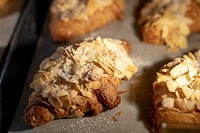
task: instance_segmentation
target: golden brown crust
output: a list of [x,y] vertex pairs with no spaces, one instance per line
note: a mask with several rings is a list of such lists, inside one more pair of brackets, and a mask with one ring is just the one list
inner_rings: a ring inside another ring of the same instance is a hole
[[[96,90],[94,90],[95,93],[98,98],[98,99],[105,108],[111,109],[115,107],[121,102],[121,98],[117,89],[115,88],[120,84],[120,80],[116,79],[118,80],[114,80],[112,81],[108,79],[102,79],[102,82],[105,84],[102,84],[100,88]],[[116,83],[111,83],[114,81]]]
[[161,127],[162,123],[177,124],[200,124],[200,113],[196,111],[189,112],[185,113],[187,112],[184,113],[169,109],[164,109],[162,110],[157,110],[155,114],[154,115],[154,126],[157,132],[158,131],[159,131]]
[[[163,123],[170,124],[200,124],[200,113],[198,110],[186,111],[188,110],[183,111],[171,109],[169,108],[165,108],[161,106],[161,103],[157,104],[155,102],[156,98],[157,100],[157,96],[155,93],[153,96],[154,107],[153,116],[153,127],[155,132],[161,132],[162,125]],[[179,106],[182,106],[184,109],[184,103],[183,103]]]
[[29,111],[28,109],[24,116],[25,120],[25,122],[29,124],[32,127],[40,126],[41,125],[45,124],[45,123],[53,120],[54,119],[54,115],[49,111],[45,108],[44,107],[35,105],[36,106],[32,106]]
[[85,34],[93,31],[99,28],[104,26],[112,21],[122,19],[122,18],[124,14],[124,0],[114,0],[114,3],[111,5],[104,8],[106,9],[96,11],[96,13],[87,19],[73,19],[66,22],[65,22],[61,20],[53,13],[51,13],[51,21],[49,26],[52,38],[54,41],[59,42],[68,41],[68,40]]
[[145,26],[141,28],[141,32],[143,39],[143,41],[148,43],[150,44],[163,45],[164,43],[164,41],[161,36],[161,29],[157,28],[159,27],[153,26],[150,27],[146,26],[145,28]]

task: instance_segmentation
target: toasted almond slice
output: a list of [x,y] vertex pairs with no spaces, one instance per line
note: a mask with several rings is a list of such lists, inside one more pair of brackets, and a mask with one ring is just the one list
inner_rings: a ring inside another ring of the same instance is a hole
[[191,82],[191,85],[193,89],[198,89],[196,88],[200,87],[200,81],[199,77],[196,77],[196,80],[193,80],[192,84]]
[[62,96],[64,97],[60,97],[60,99],[63,105],[63,108],[71,108],[74,104],[75,106],[75,101],[71,98],[67,96]]
[[94,89],[98,89],[101,85],[100,81],[96,80],[98,81],[91,82],[90,85],[91,83],[91,88]]
[[70,90],[69,92],[71,97],[73,97],[73,98],[77,96],[78,95],[78,91],[76,90]]
[[92,87],[92,82],[88,82],[90,83],[85,83],[85,85],[84,86],[89,89],[93,88]]
[[171,77],[167,75],[163,75],[159,77],[158,77],[157,81],[160,82],[167,82],[167,80],[171,79]]
[[181,75],[187,72],[188,71],[187,64],[184,62],[183,62],[179,64],[173,68],[170,72],[171,76],[174,78],[176,78]]
[[176,89],[175,94],[177,98],[181,98],[181,97],[178,90],[177,91]]
[[35,74],[33,78],[33,80],[35,80],[42,77],[43,73],[44,72],[39,72]]
[[161,71],[166,73],[169,72],[169,69],[165,69],[167,68],[161,70]]
[[92,94],[91,91],[80,89],[81,92],[83,96],[90,98],[92,98]]
[[55,61],[61,57],[63,55],[58,54],[60,53],[55,52],[54,54],[49,57],[49,59]]
[[60,97],[52,96],[48,98],[49,103],[56,108],[62,108],[63,105],[60,99],[58,98]]
[[36,79],[32,82],[31,82],[30,86],[31,88],[36,90],[37,91],[41,89],[45,83],[43,82],[41,78],[37,78],[39,79]]
[[188,54],[188,58],[189,56],[192,60],[196,60],[195,56],[190,52]]
[[180,98],[185,98],[185,96],[182,89],[180,88],[178,88],[176,89],[177,93],[176,91],[177,95],[179,95]]
[[80,85],[76,84],[72,84],[72,85],[71,89],[75,90],[79,90],[80,89]]
[[92,93],[89,89],[88,91],[88,87],[87,89],[84,84],[81,84],[80,87],[80,91],[83,96],[90,98],[92,98]]
[[49,61],[49,58],[47,58],[43,60],[40,65],[39,68],[43,70],[45,66]]
[[84,113],[82,112],[78,109],[76,110],[75,110],[74,114],[75,112],[75,116],[80,117],[84,116]]
[[175,80],[180,87],[184,86],[185,85],[189,85],[191,83],[190,79],[187,78],[187,75],[183,75],[181,76],[180,76]]
[[194,90],[191,90],[189,87],[185,86],[182,88],[182,90],[184,94],[187,99],[190,99],[191,95],[193,94]]
[[109,66],[107,66],[103,63],[101,61],[97,63],[99,63],[99,64],[105,71],[106,72],[109,74],[113,75],[113,71],[109,68],[107,67]]
[[44,65],[43,70],[47,70],[52,67],[56,65],[57,63],[54,61],[51,61],[47,62],[45,66]]
[[177,87],[178,87],[178,85],[175,81],[171,80],[168,80],[166,83],[167,87],[170,92],[175,92]]
[[69,95],[69,92],[67,90],[63,89],[60,88],[60,89],[56,91],[56,95],[59,97],[66,95]]
[[42,89],[41,94],[42,96],[46,98],[47,98],[51,95],[50,92],[52,88],[51,86],[46,86]]
[[56,84],[50,84],[49,87],[50,85],[51,89],[50,93],[52,94],[56,94],[56,92],[60,89],[58,85]]
[[81,96],[77,95],[79,96],[74,97],[74,100],[76,104],[81,105],[85,105],[87,103],[87,99],[85,97]]
[[49,73],[43,73],[41,76],[41,77],[43,81],[44,83],[45,81],[45,84],[52,81],[54,78],[52,77],[51,76]]

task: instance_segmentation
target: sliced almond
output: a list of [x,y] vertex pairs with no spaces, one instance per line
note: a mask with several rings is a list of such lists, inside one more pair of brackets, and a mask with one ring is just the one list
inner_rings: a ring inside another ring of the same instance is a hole
[[39,68],[43,70],[45,66],[49,61],[49,58],[47,58],[43,60],[40,65]]
[[91,82],[90,85],[91,83],[91,88],[94,89],[98,89],[101,85],[100,81],[96,80],[98,81]]
[[181,75],[187,72],[188,71],[187,64],[184,62],[183,62],[179,64],[173,68],[170,72],[170,73],[174,79],[175,78],[176,78]]
[[74,97],[74,100],[76,104],[81,105],[85,105],[87,103],[87,99],[85,97],[81,96],[78,96]]
[[46,98],[47,98],[52,94],[50,92],[52,88],[51,86],[47,86],[43,88],[41,92],[41,95]]
[[73,99],[67,96],[64,96],[60,98],[61,101],[63,105],[63,108],[71,108],[74,104],[75,106],[75,103]]
[[189,87],[185,86],[182,88],[182,90],[184,94],[187,99],[190,99],[191,95],[193,94],[194,90],[191,90]]
[[177,84],[181,87],[185,85],[189,85],[191,83],[190,79],[187,78],[187,75],[183,75],[181,76],[180,76],[175,80]]
[[178,87],[178,85],[175,81],[171,80],[168,80],[166,83],[167,87],[170,92],[175,92],[177,87]]
[[189,56],[192,60],[196,60],[195,56],[190,52],[188,54],[188,58]]
[[36,90],[36,91],[41,89],[44,85],[45,83],[41,80],[43,79],[39,78],[37,79],[36,79],[32,82],[31,82],[30,86],[31,88]]
[[167,68],[163,69],[160,71],[165,73],[169,72],[169,69],[165,69]]
[[47,62],[45,66],[42,68],[45,70],[47,70],[52,67],[56,65],[57,63],[54,61],[51,61]]
[[60,88],[56,91],[56,96],[60,97],[65,95],[69,95],[69,92],[67,90]]
[[70,96],[74,98],[75,97],[78,95],[78,91],[76,90],[70,90],[69,92]]
[[181,88],[177,88],[176,90],[177,91],[176,94],[177,92],[176,96],[177,94],[180,98],[184,98],[185,96]]
[[159,77],[158,77],[157,81],[160,82],[167,82],[170,78],[171,80],[171,77],[167,75],[163,75]]
[[89,98],[92,98],[92,92],[88,90],[80,89],[82,95]]
[[82,113],[79,109],[75,110],[74,114],[75,112],[75,116],[79,117],[83,117],[84,115],[83,111]]
[[49,103],[56,108],[62,108],[63,105],[60,99],[58,98],[60,97],[52,96],[48,98]]
[[197,76],[195,81],[194,79],[192,83],[191,84],[191,85],[193,89],[198,89],[196,88],[200,87],[200,78],[198,77]]

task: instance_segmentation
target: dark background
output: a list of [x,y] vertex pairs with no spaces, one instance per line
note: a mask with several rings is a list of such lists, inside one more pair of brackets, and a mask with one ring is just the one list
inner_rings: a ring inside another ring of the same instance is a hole
[[0,132],[7,133],[11,124],[22,93],[24,85],[35,50],[39,36],[40,36],[45,19],[49,10],[49,6],[52,0],[24,0],[23,6],[20,10],[21,14],[12,36],[8,45],[3,55],[2,60],[0,63],[0,101],[1,102],[0,109]]

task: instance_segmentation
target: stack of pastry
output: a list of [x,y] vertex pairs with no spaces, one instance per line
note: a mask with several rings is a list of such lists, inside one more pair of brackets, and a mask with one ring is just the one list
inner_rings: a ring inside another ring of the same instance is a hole
[[124,14],[124,0],[54,0],[51,6],[51,10],[50,11],[51,17],[50,24],[49,26],[52,38],[54,41],[59,42],[68,41],[68,40],[85,34],[93,31],[99,28],[104,26],[109,23],[115,20],[121,20]]
[[111,109],[115,107],[121,102],[120,94],[124,91],[120,91],[116,88],[120,85],[122,79],[126,80],[130,79],[137,70],[137,68],[128,54],[124,47],[128,47],[127,42],[114,39],[97,37],[96,39],[86,39],[82,42],[78,44],[73,45],[66,47],[59,47],[54,54],[47,58],[42,61],[36,74],[34,75],[33,80],[30,86],[34,91],[31,95],[29,99],[28,105],[25,110],[24,115],[25,122],[32,127],[35,127],[46,123],[55,119],[61,118],[72,117],[81,117],[87,114],[94,115],[106,110]]
[[174,59],[173,61],[163,66],[157,74],[156,80],[153,84],[154,96],[153,94],[154,112],[155,110],[154,117],[154,125],[155,131],[161,132],[161,126],[163,123],[176,124],[200,124],[200,67],[199,69],[200,61],[200,51],[193,53],[195,54],[190,53],[187,55],[183,55],[183,57]]
[[152,44],[165,44],[172,50],[176,51],[180,48],[186,48],[187,46],[187,36],[191,33],[200,31],[200,22],[199,24],[200,18],[200,4],[199,0],[152,0],[146,4],[141,11],[140,14],[139,22],[138,22],[141,26],[141,32],[144,43],[145,42]]

